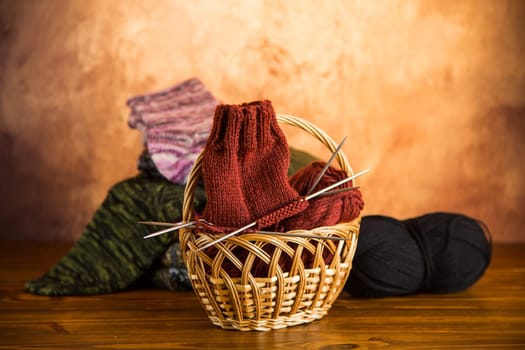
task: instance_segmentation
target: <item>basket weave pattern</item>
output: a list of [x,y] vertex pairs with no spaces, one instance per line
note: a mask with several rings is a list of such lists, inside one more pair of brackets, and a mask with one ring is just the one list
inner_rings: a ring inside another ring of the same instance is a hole
[[[216,244],[212,249],[197,251],[202,246],[216,239],[215,235],[189,228],[181,229],[179,236],[182,252],[194,290],[202,306],[212,323],[225,329],[250,330],[267,330],[283,328],[313,321],[325,316],[342,290],[350,272],[352,260],[355,253],[361,217],[360,216],[350,222],[307,230],[294,230],[289,233],[346,238],[340,241],[289,236],[281,236],[258,232],[242,233]],[[337,148],[336,144],[329,136],[309,122],[293,116],[278,114],[277,118],[280,123],[298,127],[317,137],[332,153]],[[197,160],[189,176],[185,191],[183,207],[183,220],[190,222],[193,218],[193,194],[201,170],[202,154]],[[353,173],[344,154],[340,150],[336,157],[340,167],[350,175]],[[265,265],[264,277],[254,275],[254,267]],[[242,258],[233,252],[243,250]]]

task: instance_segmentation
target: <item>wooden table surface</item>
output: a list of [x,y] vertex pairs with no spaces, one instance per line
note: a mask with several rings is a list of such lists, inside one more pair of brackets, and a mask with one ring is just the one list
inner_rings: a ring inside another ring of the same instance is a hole
[[379,299],[358,299],[342,294],[326,317],[313,323],[267,332],[244,332],[223,330],[211,324],[192,292],[172,292],[154,289],[136,290],[106,295],[79,297],[40,297],[23,292],[23,282],[41,275],[69,250],[71,243],[35,243],[11,241],[2,241],[0,251],[0,349],[272,349],[492,349],[525,349],[525,244],[495,245],[492,264],[482,279],[471,288],[463,292],[445,295],[424,295]]

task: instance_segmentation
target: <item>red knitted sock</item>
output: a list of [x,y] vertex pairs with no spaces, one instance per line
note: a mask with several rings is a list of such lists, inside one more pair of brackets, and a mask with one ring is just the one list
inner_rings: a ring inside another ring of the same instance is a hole
[[240,157],[242,165],[242,188],[248,207],[253,218],[258,219],[260,228],[271,226],[277,222],[296,214],[304,209],[309,204],[299,200],[299,194],[289,185],[287,173],[290,161],[290,156],[286,138],[278,124],[274,110],[270,101],[264,100],[233,107],[241,110],[244,116],[244,131],[241,137],[243,146],[240,150]]
[[240,105],[221,105],[217,107],[213,126],[203,156],[203,178],[208,198],[203,218],[216,226],[207,227],[219,231],[231,231],[257,220],[259,224],[254,228],[263,228],[296,214],[308,206],[308,202],[300,200],[299,194],[288,184],[287,171],[290,159],[288,146],[284,135],[278,125],[275,113],[270,101],[259,101]]
[[239,158],[239,150],[243,145],[240,136],[243,125],[243,115],[241,111],[228,105],[217,105],[211,131],[204,150],[202,162],[202,175],[207,196],[207,202],[203,212],[202,218],[215,226],[206,225],[208,229],[213,229],[217,231],[230,231],[241,227],[252,221],[253,218],[248,209],[241,184],[241,162]]

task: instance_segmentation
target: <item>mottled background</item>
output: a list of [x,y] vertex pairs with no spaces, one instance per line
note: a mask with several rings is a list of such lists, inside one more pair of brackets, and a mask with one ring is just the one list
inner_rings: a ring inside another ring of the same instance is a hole
[[[356,171],[369,166],[373,171],[360,180],[367,204],[365,214],[378,213],[403,218],[434,211],[462,212],[487,222],[496,241],[525,241],[525,161],[525,42],[524,35],[525,1],[440,0],[416,1],[397,0],[307,1],[150,1],[62,0],[28,1],[0,0],[0,217],[1,237],[76,240],[113,183],[136,174],[136,160],[142,145],[139,133],[127,127],[127,97],[164,88],[194,76],[200,78],[216,97],[229,104],[265,98],[272,100],[277,111],[302,116],[324,129],[337,141],[349,137],[344,149]],[[287,129],[289,143],[326,158],[327,152],[305,133]]]

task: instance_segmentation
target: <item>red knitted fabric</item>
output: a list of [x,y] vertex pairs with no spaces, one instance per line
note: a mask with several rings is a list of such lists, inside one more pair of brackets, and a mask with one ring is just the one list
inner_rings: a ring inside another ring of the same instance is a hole
[[[352,220],[358,216],[364,206],[361,193],[357,188],[349,191],[315,198],[310,201],[308,208],[299,214],[284,220],[278,224],[279,230],[287,231],[295,229],[312,229],[316,227],[329,226],[342,222],[347,222]],[[290,184],[298,191],[300,195],[305,195],[325,165],[325,162],[316,161],[301,169],[290,178]],[[317,191],[348,177],[344,171],[330,166],[313,191]],[[352,181],[337,187],[336,189],[352,187]]]
[[241,185],[241,161],[239,157],[239,149],[243,146],[240,135],[243,124],[243,114],[238,110],[231,108],[227,105],[218,105],[215,111],[212,128],[203,153],[202,166],[202,175],[207,196],[207,202],[203,212],[202,218],[222,228],[227,227],[233,230],[249,223],[252,218],[248,209]]
[[258,221],[257,229],[269,226],[298,213],[308,206],[307,202],[301,200],[298,193],[288,182],[287,171],[290,159],[287,141],[277,122],[276,116],[270,101],[265,100],[239,105],[219,105],[216,110],[211,133],[204,151],[202,167],[204,184],[207,194],[207,203],[203,213],[203,219],[212,223],[208,228],[217,231],[232,231],[254,221]]
[[302,210],[299,200],[299,194],[288,184],[288,169],[290,161],[290,156],[287,141],[278,124],[275,113],[270,101],[267,100],[240,105],[245,118],[246,126],[243,139],[246,147],[241,149],[242,159],[242,186],[250,212],[254,218],[261,219],[260,228],[265,227],[273,224]]
[[[287,231],[295,229],[310,229],[323,226],[331,226],[341,222],[351,221],[359,215],[364,206],[360,191],[356,189],[350,191],[314,198],[309,202],[309,206],[298,214],[282,221],[272,228],[276,231]],[[289,182],[303,197],[307,193],[326,163],[315,161],[297,172],[289,178]],[[317,191],[341,180],[347,178],[347,174],[341,170],[330,166],[314,190]],[[258,258],[254,263],[251,272],[253,276],[260,277],[267,276],[269,266]],[[308,251],[304,250],[300,256],[305,268],[313,268],[315,256]],[[279,260],[279,265],[283,271],[290,271],[292,259],[283,253]],[[233,277],[240,277],[240,272],[230,261],[223,263],[223,268]],[[233,252],[242,262],[247,256],[245,249],[237,248]],[[325,249],[322,255],[326,264],[330,263],[333,257],[329,250]],[[269,254],[273,254],[274,247],[266,245],[263,249]],[[338,189],[352,187],[352,182],[338,186]],[[324,244],[322,240],[315,244]],[[292,248],[296,249],[294,244],[290,244]]]

